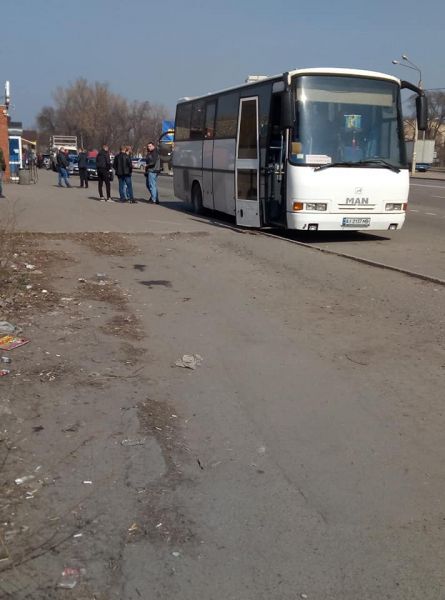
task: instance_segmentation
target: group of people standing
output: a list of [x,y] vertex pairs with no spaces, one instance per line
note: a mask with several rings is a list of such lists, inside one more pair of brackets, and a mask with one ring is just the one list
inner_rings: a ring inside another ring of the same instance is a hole
[[[133,166],[130,146],[122,146],[112,162],[108,145],[104,144],[96,157],[96,168],[98,180],[98,189],[100,201],[106,201],[115,202],[111,196],[111,182],[112,168],[114,170],[119,183],[119,202],[125,202],[136,203],[133,192],[132,177]],[[157,179],[161,170],[159,153],[154,143],[150,142],[146,146],[145,169],[146,185],[150,195],[148,203],[159,204],[159,195],[157,183]],[[58,185],[62,187],[62,182],[70,188],[68,170],[69,160],[62,147],[57,154],[58,180]],[[88,153],[81,147],[78,153],[78,164],[80,183],[81,188],[88,188]],[[106,195],[104,197],[104,184]]]

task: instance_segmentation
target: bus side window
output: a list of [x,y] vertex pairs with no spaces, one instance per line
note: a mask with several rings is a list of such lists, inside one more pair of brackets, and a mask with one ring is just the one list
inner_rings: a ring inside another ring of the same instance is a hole
[[184,141],[190,139],[190,130],[191,108],[191,104],[187,104],[178,104],[177,109],[176,118],[175,141]]
[[215,120],[216,106],[216,102],[212,102],[207,104],[206,109],[205,121],[204,134],[205,139],[213,139],[215,131]]
[[197,101],[192,104],[191,122],[190,129],[190,140],[200,140],[203,138],[204,112],[204,101]]

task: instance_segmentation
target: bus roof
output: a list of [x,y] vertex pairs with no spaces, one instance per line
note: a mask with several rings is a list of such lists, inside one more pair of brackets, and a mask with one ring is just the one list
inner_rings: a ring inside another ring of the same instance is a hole
[[[400,79],[394,76],[384,73],[365,70],[341,68],[318,68],[308,68],[292,70],[288,72],[290,77],[298,75],[314,74],[343,75],[349,75],[368,78],[381,79],[389,80],[401,85]],[[194,100],[206,98],[210,96],[221,94],[230,91],[260,85],[264,82],[282,80],[284,73],[282,74],[266,77],[259,80],[234,86],[195,97],[185,97],[178,99],[178,104]]]

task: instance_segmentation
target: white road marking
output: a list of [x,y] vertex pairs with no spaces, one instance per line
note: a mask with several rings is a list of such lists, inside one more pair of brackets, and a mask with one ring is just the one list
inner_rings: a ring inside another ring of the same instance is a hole
[[431,216],[437,216],[436,213],[431,213],[427,212],[424,214]]
[[413,212],[418,213],[419,211],[420,210],[413,209],[409,209],[409,212]]
[[445,196],[437,196],[433,195],[432,198],[438,198],[445,199]]

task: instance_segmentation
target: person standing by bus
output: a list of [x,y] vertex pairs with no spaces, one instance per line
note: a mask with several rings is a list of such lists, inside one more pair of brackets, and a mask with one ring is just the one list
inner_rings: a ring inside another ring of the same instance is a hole
[[[110,176],[111,162],[108,145],[107,144],[103,144],[102,149],[98,153],[96,157],[96,166],[98,177],[98,188],[99,196],[101,201],[112,201],[111,195],[110,182]],[[106,189],[106,200],[103,196],[103,186],[104,182]]]
[[80,188],[88,188],[88,178],[87,165],[88,157],[87,153],[84,148],[80,148],[78,155],[78,165],[80,181]]
[[4,156],[4,154],[2,148],[0,148],[0,198],[6,198],[3,194],[3,188],[2,183],[5,171],[6,171],[6,162]]
[[56,157],[56,161],[58,173],[58,186],[63,188],[62,181],[64,181],[67,188],[71,187],[68,180],[68,170],[69,160],[64,147],[61,147],[58,152]]
[[159,196],[157,184],[157,180],[160,170],[160,158],[159,153],[155,145],[151,142],[147,144],[146,166],[145,170],[146,174],[146,184],[150,194],[149,202],[152,203],[159,204]]
[[128,147],[122,145],[120,151],[115,157],[113,163],[113,167],[119,182],[119,194],[121,202],[126,202],[128,199],[132,204],[134,201],[132,183],[131,174],[132,176],[132,166],[131,159],[128,152]]

